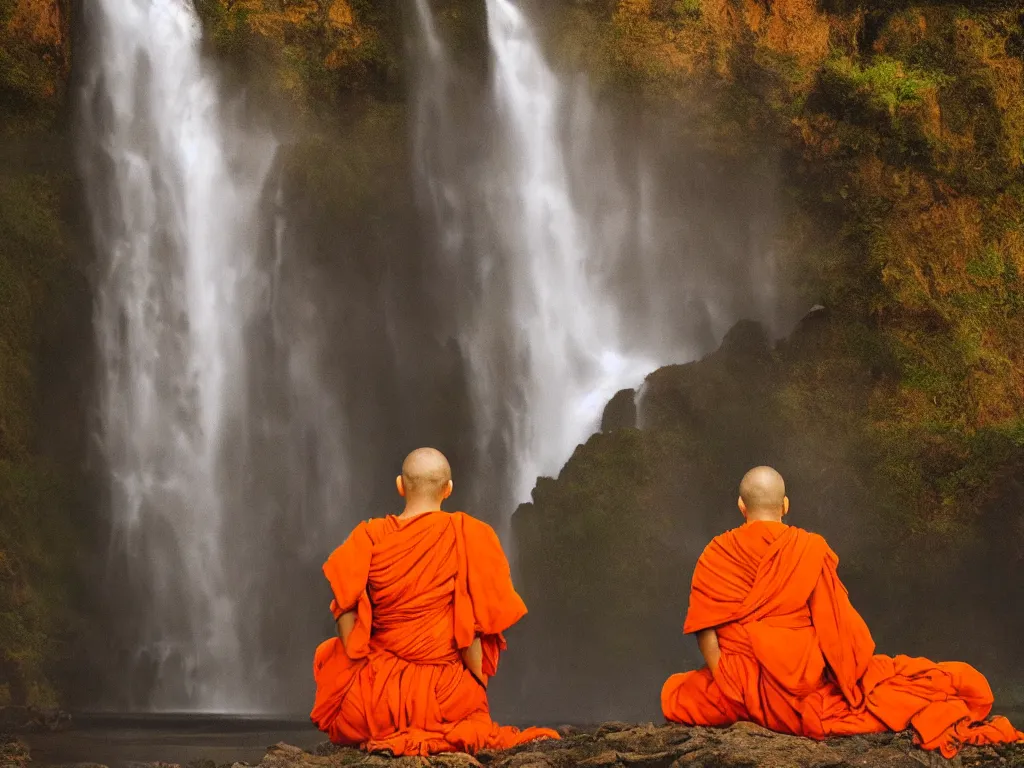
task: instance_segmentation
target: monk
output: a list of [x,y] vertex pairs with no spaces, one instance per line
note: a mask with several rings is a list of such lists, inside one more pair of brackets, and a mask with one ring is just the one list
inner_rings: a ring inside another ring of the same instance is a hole
[[558,738],[556,731],[540,728],[519,729],[495,724],[489,714],[487,687],[506,643],[502,633],[526,615],[526,607],[512,585],[509,565],[493,528],[465,514],[443,512],[441,506],[454,490],[448,462],[439,451],[424,447],[409,454],[395,483],[406,504],[402,513],[361,523],[322,567],[335,597],[330,605],[339,633],[316,648],[313,669],[317,691],[311,719],[335,743],[399,755],[426,755],[444,752],[507,748],[540,738]]
[[837,573],[838,558],[822,537],[783,523],[790,506],[782,476],[770,467],[755,467],[742,480],[738,505],[746,524],[716,537],[700,556],[694,573],[684,633],[695,634],[706,667],[669,677],[660,696],[666,720],[692,725],[721,726],[747,720],[776,731],[815,738],[913,729],[916,745],[951,758],[966,744],[1008,743],[1024,738],[1004,717],[989,718],[994,697],[984,676],[964,662],[936,663],[923,658],[877,655],[868,627],[852,605]]

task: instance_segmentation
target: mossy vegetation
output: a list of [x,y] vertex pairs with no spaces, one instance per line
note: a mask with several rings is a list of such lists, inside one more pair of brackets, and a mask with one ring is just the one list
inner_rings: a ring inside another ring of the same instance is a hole
[[358,93],[371,93],[377,98],[397,95],[402,37],[401,16],[398,3],[387,0],[288,0],[284,3],[265,0],[198,0],[197,5],[212,52],[225,63],[244,71],[247,87],[262,87],[264,94],[283,100],[292,115],[329,115]]
[[668,99],[689,105],[694,136],[718,152],[741,157],[781,151],[787,195],[783,230],[793,235],[787,271],[811,304],[824,303],[836,318],[832,344],[788,383],[788,401],[840,424],[846,416],[819,406],[846,396],[833,391],[843,380],[816,375],[814,370],[861,369],[874,372],[864,384],[852,429],[879,460],[872,475],[892,491],[894,508],[914,509],[932,520],[967,512],[978,504],[994,471],[1013,454],[1023,398],[1020,284],[1024,223],[1024,134],[1024,64],[1021,60],[1024,18],[1013,3],[822,2],[786,0],[765,4],[704,0],[692,3],[621,0],[613,3],[566,7],[558,50],[576,51],[573,63],[599,74],[598,82],[643,93],[655,110]]
[[68,650],[64,642],[73,620],[70,608],[76,561],[74,535],[78,523],[69,512],[70,473],[43,450],[40,412],[49,383],[44,380],[43,361],[67,317],[69,295],[80,275],[68,243],[62,208],[72,188],[72,169],[59,121],[62,115],[68,63],[66,19],[62,5],[32,0],[3,0],[0,4],[0,292],[0,702],[55,707],[61,695],[52,673]]

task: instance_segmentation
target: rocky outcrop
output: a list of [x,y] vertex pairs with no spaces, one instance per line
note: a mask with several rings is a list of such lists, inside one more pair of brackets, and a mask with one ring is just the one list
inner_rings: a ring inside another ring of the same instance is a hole
[[30,754],[27,746],[19,740],[9,736],[0,733],[0,768],[25,768],[31,761]]
[[636,392],[630,388],[616,393],[603,411],[600,428],[600,432],[608,432],[626,428],[632,428],[637,426]]
[[[681,635],[692,569],[710,538],[742,521],[736,507],[737,483],[746,469],[766,462],[784,473],[792,502],[791,523],[823,533],[841,557],[841,574],[873,632],[881,652],[965,659],[990,674],[996,691],[1010,694],[1018,678],[1007,650],[1022,627],[1015,612],[1005,610],[1015,599],[1019,549],[1007,546],[1006,532],[1019,523],[1018,489],[1006,475],[990,487],[1005,489],[989,505],[969,542],[939,530],[924,530],[901,504],[907,489],[894,481],[892,449],[874,429],[867,415],[878,372],[856,368],[828,373],[840,380],[821,383],[812,370],[831,354],[837,329],[834,314],[818,308],[785,340],[773,345],[758,324],[743,322],[731,330],[717,351],[695,363],[663,368],[649,376],[640,391],[637,427],[599,433],[578,448],[558,477],[538,480],[531,503],[520,506],[513,520],[518,561],[517,583],[530,610],[507,661],[508,675],[520,681],[514,690],[496,686],[497,705],[535,713],[544,719],[656,716],[657,692],[668,674],[700,665],[695,643]],[[551,679],[559,680],[558,693],[550,691]]]
[[[284,743],[270,747],[258,768],[415,768],[422,765],[443,768],[561,768],[683,768],[687,766],[726,768],[854,768],[912,768],[950,766],[1024,766],[1024,746],[1016,745],[994,748],[966,748],[954,761],[914,748],[910,733],[884,734],[832,739],[823,743],[775,733],[746,722],[724,729],[608,723],[596,729],[563,728],[561,741],[539,741],[501,752],[483,752],[474,757],[466,754],[454,753],[423,757],[393,757],[337,747],[327,742],[311,752]],[[0,767],[20,768],[26,763],[16,742],[10,749],[10,764],[0,750]],[[147,764],[146,768],[173,768],[167,764]],[[230,768],[240,768],[245,764],[235,763]]]

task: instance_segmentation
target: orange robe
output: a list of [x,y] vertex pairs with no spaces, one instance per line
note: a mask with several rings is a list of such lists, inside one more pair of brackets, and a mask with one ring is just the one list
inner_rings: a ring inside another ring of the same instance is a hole
[[509,565],[493,528],[464,514],[435,512],[404,520],[391,516],[360,524],[341,547],[334,551],[323,567],[335,597],[330,606],[335,617],[354,609],[358,618],[345,646],[337,636],[324,642],[316,650],[313,667],[317,690],[311,720],[337,744],[356,745],[370,751],[389,750],[396,755],[422,755],[453,751],[475,752],[483,748],[503,749],[541,737],[559,738],[555,731],[537,728],[523,730],[495,724],[490,718],[486,688],[466,667],[460,654],[480,635],[484,652],[484,674],[489,679],[497,669],[499,653],[507,647],[502,633],[526,614],[525,605],[512,586]]
[[917,745],[952,758],[964,744],[1006,743],[1024,738],[1004,717],[989,718],[994,697],[984,676],[968,664],[956,662],[935,663],[923,658],[877,655],[868,627],[852,605],[837,573],[838,558],[821,536],[782,523],[756,521],[716,537],[700,557],[694,573],[684,633],[716,628],[722,657],[713,673],[706,668],[669,677],[660,696],[665,719],[686,724],[718,726],[749,720],[773,730],[817,739],[913,728]]

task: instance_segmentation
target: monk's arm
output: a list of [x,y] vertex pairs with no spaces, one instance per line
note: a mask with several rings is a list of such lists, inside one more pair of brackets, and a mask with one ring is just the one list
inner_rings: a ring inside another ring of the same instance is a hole
[[478,635],[468,647],[462,651],[462,655],[465,665],[469,670],[482,684],[486,685],[486,679],[483,672],[483,649],[481,639]]
[[721,654],[716,631],[713,627],[699,631],[696,635],[699,649],[709,669],[713,672],[717,667]]
[[343,644],[347,646],[347,642],[348,638],[355,626],[358,614],[356,610],[350,610],[340,615],[336,621],[338,632]]

